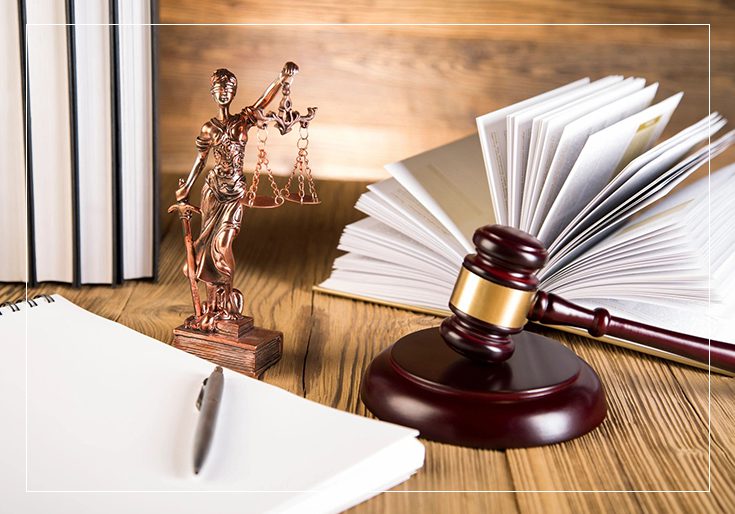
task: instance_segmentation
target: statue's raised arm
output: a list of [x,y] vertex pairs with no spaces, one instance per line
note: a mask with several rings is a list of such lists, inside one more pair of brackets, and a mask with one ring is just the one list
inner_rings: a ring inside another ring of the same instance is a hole
[[281,88],[285,84],[290,84],[299,70],[298,66],[292,62],[286,62],[277,79],[272,82],[266,89],[259,99],[252,104],[251,109],[265,108],[271,103]]

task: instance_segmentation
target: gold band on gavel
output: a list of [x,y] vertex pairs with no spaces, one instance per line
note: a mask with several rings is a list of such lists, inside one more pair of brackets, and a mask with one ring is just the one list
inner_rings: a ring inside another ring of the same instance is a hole
[[479,276],[462,266],[449,303],[459,310],[477,319],[487,323],[506,328],[522,328],[526,322],[526,317],[536,291],[523,291],[500,285]]

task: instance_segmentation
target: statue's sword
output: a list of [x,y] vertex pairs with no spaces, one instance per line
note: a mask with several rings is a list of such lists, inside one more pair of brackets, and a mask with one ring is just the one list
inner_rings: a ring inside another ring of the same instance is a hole
[[185,201],[181,201],[168,208],[169,213],[176,211],[181,219],[183,231],[185,248],[186,248],[187,270],[188,277],[190,284],[191,293],[196,319],[200,318],[202,313],[201,301],[196,276],[196,268],[192,234],[190,221],[193,213],[201,213],[199,208],[190,204]]

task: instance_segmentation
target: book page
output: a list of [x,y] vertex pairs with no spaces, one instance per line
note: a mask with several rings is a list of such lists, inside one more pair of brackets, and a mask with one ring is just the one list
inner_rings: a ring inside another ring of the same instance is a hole
[[707,140],[726,123],[720,118],[712,119],[708,117],[693,126],[694,130],[686,129],[672,138],[648,151],[632,162],[601,191],[581,212],[560,234],[549,247],[550,253],[555,253],[577,235],[608,214],[623,202],[651,184],[670,171],[672,167],[697,145]]
[[328,279],[319,285],[320,287],[331,292],[336,292],[352,298],[356,297],[371,299],[402,307],[409,306],[446,312],[454,284],[448,285],[426,281],[423,277],[415,278],[398,274],[386,276],[374,274],[369,267],[362,271],[348,271],[335,269]]
[[574,302],[591,309],[599,307],[624,318],[655,326],[662,326],[670,330],[703,338],[735,344],[735,325],[732,316],[727,315],[735,308],[733,304],[723,305],[720,311],[714,312],[706,307],[661,305],[654,302],[623,300],[608,298],[603,299],[599,298],[591,299],[575,298]]
[[567,181],[570,172],[573,168],[588,137],[596,132],[648,107],[652,102],[659,84],[654,84],[644,89],[645,81],[641,79],[627,79],[622,83],[613,89],[598,94],[577,106],[570,107],[547,118],[547,131],[537,168],[531,171],[534,181],[527,195],[528,205],[524,207],[527,213],[525,230],[536,236],[538,229],[534,227],[538,219],[544,219],[555,196]]
[[428,283],[445,282],[447,287],[452,288],[456,280],[457,273],[449,275],[437,274],[435,268],[425,269],[417,267],[408,267],[403,265],[399,262],[383,260],[360,254],[351,252],[337,257],[334,262],[334,269],[347,272],[360,273],[364,273],[369,270],[371,274],[374,274],[379,276],[402,277],[414,280],[422,280]]
[[471,242],[472,235],[477,228],[484,225],[495,223],[491,198],[486,179],[481,149],[477,136],[474,134],[465,138],[396,163],[387,165],[386,170],[456,238],[466,253],[473,251],[474,247]]
[[586,85],[510,114],[506,118],[508,138],[507,146],[508,164],[508,225],[518,228],[520,220],[521,201],[525,173],[529,154],[532,125],[534,118],[580,99],[601,91],[623,80],[623,76],[609,76]]
[[633,215],[662,198],[671,191],[688,176],[710,159],[722,152],[735,142],[735,131],[731,131],[713,143],[702,148],[678,163],[656,180],[615,208],[609,213],[593,224],[570,242],[553,254],[548,264],[539,274],[543,279],[549,277],[572,261],[582,253],[607,237]]
[[495,219],[498,223],[507,224],[507,143],[506,116],[519,110],[580,87],[589,83],[589,78],[585,78],[484,115],[476,119],[483,157],[493,202]]
[[577,152],[576,160],[569,169],[564,165],[550,172],[542,192],[531,229],[537,228],[537,236],[548,245],[576,215],[610,181],[621,162],[625,164],[650,148],[660,136],[679,102],[681,95],[676,95],[650,108],[645,109],[654,98],[658,85],[654,84],[579,121],[581,130],[567,140],[576,139],[583,144]]
[[457,264],[447,260],[424,245],[375,219],[368,217],[346,226],[339,243],[338,249],[363,255],[376,259],[394,262],[400,262],[408,267],[426,270],[436,269],[437,275],[440,276],[444,273],[453,278],[457,275]]
[[[410,225],[411,234],[416,236],[420,239],[430,238],[434,241],[427,242],[427,246],[434,248],[451,260],[462,259],[466,253],[460,242],[413,196],[394,178],[390,178],[368,186],[368,190],[383,202],[391,207],[396,215],[396,221],[391,214],[390,221],[395,222],[399,219],[406,220],[406,226]],[[372,197],[368,196],[364,199],[368,200]]]

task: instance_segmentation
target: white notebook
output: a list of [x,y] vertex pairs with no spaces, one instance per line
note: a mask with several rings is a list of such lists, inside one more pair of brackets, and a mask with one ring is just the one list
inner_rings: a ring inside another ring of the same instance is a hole
[[58,295],[35,300],[36,306],[21,301],[18,311],[0,307],[0,339],[4,347],[0,367],[0,408],[3,413],[3,433],[0,439],[0,498],[10,512],[94,512],[323,512],[339,512],[409,478],[423,464],[424,450],[414,430],[350,414],[312,402],[268,384],[225,369],[225,390],[213,446],[203,471],[196,477],[192,471],[192,441],[199,413],[194,405],[203,379],[213,370],[215,365],[88,312]]

